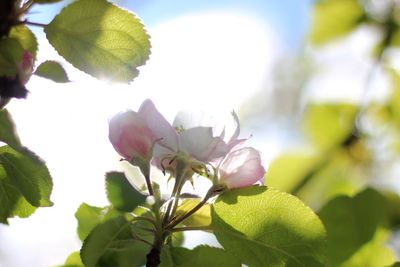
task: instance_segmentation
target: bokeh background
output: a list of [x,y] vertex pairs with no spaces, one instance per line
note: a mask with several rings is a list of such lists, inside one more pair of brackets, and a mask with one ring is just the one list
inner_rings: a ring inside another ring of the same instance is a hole
[[[152,54],[146,65],[140,68],[140,75],[129,85],[107,83],[107,77],[99,81],[73,68],[59,57],[47,42],[41,28],[32,28],[39,37],[39,61],[56,58],[62,61],[73,83],[59,84],[33,76],[26,87],[31,91],[27,100],[12,100],[8,107],[17,125],[17,129],[23,143],[46,161],[54,180],[52,199],[55,204],[53,208],[40,208],[28,219],[11,218],[9,226],[0,225],[0,267],[53,266],[61,265],[70,253],[80,249],[74,213],[82,202],[97,206],[108,205],[104,190],[104,172],[121,169],[119,158],[108,141],[108,120],[114,114],[127,108],[136,110],[142,101],[148,98],[152,99],[160,111],[171,121],[179,110],[203,110],[216,115],[228,114],[233,108],[240,117],[243,137],[251,136],[248,142],[262,152],[264,163],[268,170],[264,184],[295,194],[317,211],[328,201],[339,194],[353,195],[368,185],[380,190],[388,203],[400,203],[398,182],[400,146],[400,96],[399,55],[396,47],[400,44],[400,33],[398,29],[398,1],[392,0],[361,1],[341,0],[326,0],[316,4],[310,0],[251,0],[241,1],[128,0],[115,2],[138,15],[146,26],[152,42]],[[399,250],[398,232],[394,230],[374,239],[377,254],[385,258],[393,258]],[[62,3],[39,6],[28,16],[31,21],[47,23],[68,1]],[[349,266],[381,266],[384,260],[368,258],[365,254],[362,258],[371,265],[363,265],[362,261]],[[390,224],[395,229],[400,221],[399,206],[394,204]],[[190,239],[195,241],[208,238],[195,233]],[[195,244],[187,241],[188,247]]]

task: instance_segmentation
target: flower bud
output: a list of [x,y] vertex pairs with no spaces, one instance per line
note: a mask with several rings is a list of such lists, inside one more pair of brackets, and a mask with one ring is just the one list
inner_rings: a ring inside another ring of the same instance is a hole
[[261,163],[261,158],[259,152],[253,148],[249,147],[246,147],[230,152],[221,164],[219,168],[219,181],[224,184],[226,184],[228,188],[236,188],[249,186],[262,179],[265,173],[265,170]]
[[112,118],[109,124],[109,139],[116,151],[123,157],[129,160],[139,157],[143,159],[150,159],[152,155],[152,149],[155,138],[153,133],[139,113],[130,110],[118,114]]

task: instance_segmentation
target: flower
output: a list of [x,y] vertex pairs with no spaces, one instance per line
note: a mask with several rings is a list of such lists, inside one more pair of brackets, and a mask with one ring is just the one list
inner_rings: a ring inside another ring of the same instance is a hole
[[204,120],[204,114],[199,115],[185,112],[179,112],[174,121],[173,126],[176,130],[177,141],[177,145],[176,149],[169,149],[164,145],[169,142],[160,142],[155,147],[155,155],[154,164],[162,169],[169,169],[174,168],[173,159],[177,157],[183,158],[191,167],[196,168],[205,164],[210,164],[217,165],[220,160],[223,159],[232,148],[243,142],[246,139],[238,139],[239,131],[239,124],[237,116],[234,112],[232,113],[234,128],[231,138],[225,138],[225,126],[214,125],[212,122]]
[[111,119],[109,123],[109,139],[116,151],[123,157],[129,160],[136,158],[143,159],[149,161],[152,156],[152,152],[155,142],[162,140],[163,146],[171,149],[175,149],[177,141],[175,136],[174,138],[175,131],[162,115],[158,112],[151,100],[145,100],[142,104],[137,112],[130,110],[118,114]]
[[219,182],[225,184],[229,188],[235,188],[248,186],[253,184],[261,179],[265,175],[265,170],[261,163],[260,153],[252,147],[246,147],[230,152],[222,162],[219,168]]

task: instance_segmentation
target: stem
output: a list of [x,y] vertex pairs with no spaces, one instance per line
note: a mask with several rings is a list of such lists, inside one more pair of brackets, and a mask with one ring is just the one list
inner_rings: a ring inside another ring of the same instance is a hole
[[150,196],[152,196],[154,195],[154,191],[152,187],[150,176],[150,162],[148,161],[140,161],[137,165],[140,169],[145,178],[146,185]]
[[47,26],[47,24],[40,23],[28,21],[26,20],[22,21],[23,24],[27,24],[28,25],[41,27],[43,28]]
[[172,217],[175,211],[174,210],[170,211],[174,204],[174,207],[177,206],[179,199],[178,197],[181,190],[185,181],[185,175],[186,163],[183,161],[177,158],[176,175],[174,187],[171,194],[172,201],[168,203],[168,206],[163,219],[163,225],[164,225],[168,224],[168,220]]
[[207,203],[208,199],[215,193],[214,188],[213,186],[207,193],[205,197],[203,198],[201,202],[198,203],[198,204],[185,214],[184,215],[173,220],[164,228],[168,229],[172,229],[177,225],[189,217],[197,211],[203,206]]
[[173,232],[188,231],[203,230],[201,231],[211,230],[213,229],[212,226],[208,225],[209,226],[192,226],[188,227],[190,226],[184,227],[176,227],[171,230]]

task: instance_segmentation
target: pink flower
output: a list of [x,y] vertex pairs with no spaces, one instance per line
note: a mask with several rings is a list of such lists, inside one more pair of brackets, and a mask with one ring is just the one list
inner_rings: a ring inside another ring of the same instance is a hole
[[138,157],[149,161],[152,156],[152,152],[155,142],[159,142],[164,147],[175,149],[177,145],[177,138],[175,130],[157,110],[151,100],[145,100],[142,104],[137,112],[129,110],[118,114],[111,119],[109,125],[109,139],[115,149],[120,155],[129,160]]
[[265,170],[261,163],[261,160],[259,152],[253,148],[249,147],[246,147],[230,152],[227,156],[222,162],[219,168],[219,182],[226,184],[228,188],[236,188],[249,186],[262,179],[265,173]]

